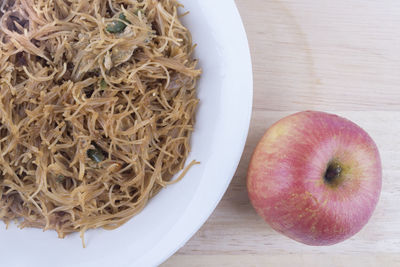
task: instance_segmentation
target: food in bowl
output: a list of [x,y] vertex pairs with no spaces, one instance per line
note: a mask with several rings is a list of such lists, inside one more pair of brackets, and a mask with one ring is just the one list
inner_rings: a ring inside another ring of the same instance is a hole
[[[197,61],[192,58],[194,47],[189,30],[182,25],[178,11],[180,4],[173,0],[91,0],[87,1],[73,0],[3,0],[0,9],[0,218],[7,223],[18,219],[20,228],[33,227],[57,231],[60,239],[73,232],[80,232],[82,239],[85,231],[93,228],[116,229],[142,210],[151,198],[164,187],[181,179],[194,162],[184,166],[190,149],[190,138],[194,128],[196,107],[199,102],[196,95],[196,85],[202,71],[197,68]],[[183,170],[178,179],[172,180],[175,174]]]

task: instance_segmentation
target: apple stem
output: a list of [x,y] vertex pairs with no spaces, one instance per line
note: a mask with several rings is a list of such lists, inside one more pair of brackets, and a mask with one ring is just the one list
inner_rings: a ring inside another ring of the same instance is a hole
[[334,183],[338,181],[337,180],[341,175],[343,169],[342,168],[340,164],[333,162],[329,163],[329,164],[324,177],[326,182],[330,184],[336,184]]

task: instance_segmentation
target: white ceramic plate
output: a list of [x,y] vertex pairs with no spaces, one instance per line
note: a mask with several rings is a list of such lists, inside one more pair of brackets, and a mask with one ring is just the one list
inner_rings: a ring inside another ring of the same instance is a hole
[[157,266],[179,249],[203,224],[215,208],[226,190],[234,174],[241,156],[247,136],[252,107],[252,71],[247,39],[240,17],[233,0],[182,0],[186,10],[192,12],[184,20],[185,25],[190,29],[197,44],[196,56],[200,61],[204,73],[199,85],[199,97],[201,102],[197,117],[196,129],[192,141],[192,151],[188,163],[193,159],[201,161],[201,165],[195,166],[181,182],[164,190],[153,199],[143,212],[118,229],[112,231],[100,230],[89,230],[85,236],[87,248],[83,250],[79,234],[73,234],[61,240],[54,231],[43,232],[37,229],[29,229],[19,230],[14,224],[7,230],[2,226],[0,230],[0,250],[1,266],[14,267],[45,267],[72,266],[76,267],[129,266]]

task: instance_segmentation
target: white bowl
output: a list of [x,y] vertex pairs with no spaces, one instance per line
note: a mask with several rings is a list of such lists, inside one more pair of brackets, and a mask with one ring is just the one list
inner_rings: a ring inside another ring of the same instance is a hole
[[113,231],[99,230],[88,231],[85,236],[87,248],[82,248],[79,234],[70,235],[63,240],[59,239],[54,231],[43,232],[37,229],[26,229],[20,230],[13,224],[7,231],[4,227],[0,229],[0,251],[2,266],[56,267],[61,266],[87,267],[116,266],[154,266],[160,264],[180,248],[203,224],[215,208],[226,190],[234,174],[240,159],[247,136],[252,107],[252,71],[247,39],[240,17],[233,0],[181,0],[190,13],[183,21],[192,32],[194,40],[198,45],[196,55],[204,72],[199,85],[199,96],[201,103],[198,111],[196,129],[192,139],[192,152],[188,161],[195,159],[202,163],[194,167],[182,181],[161,191],[140,214],[121,227]]

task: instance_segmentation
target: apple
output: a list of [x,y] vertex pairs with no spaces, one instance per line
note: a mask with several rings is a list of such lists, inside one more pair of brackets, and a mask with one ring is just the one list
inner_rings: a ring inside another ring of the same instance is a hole
[[380,195],[382,183],[382,170],[379,152],[375,143],[365,131],[351,121],[338,116],[321,112],[309,111],[295,114],[281,120],[272,126],[265,134],[256,148],[251,160],[248,172],[247,185],[250,200],[258,214],[275,230],[299,242],[309,245],[319,246],[336,244],[349,238],[361,230],[368,222],[377,204]]

